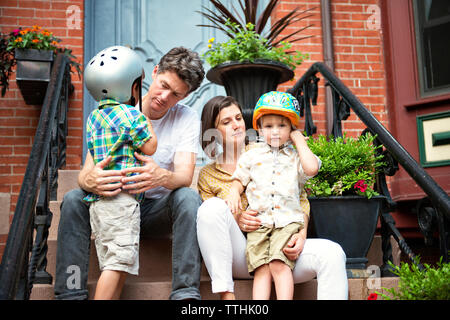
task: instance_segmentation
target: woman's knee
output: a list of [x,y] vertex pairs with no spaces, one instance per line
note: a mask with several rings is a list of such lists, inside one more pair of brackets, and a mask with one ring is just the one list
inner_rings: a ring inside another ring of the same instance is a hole
[[333,241],[324,239],[321,239],[322,241],[320,248],[317,253],[321,256],[321,260],[326,261],[332,264],[340,263],[344,263],[345,265],[346,259],[346,255],[344,251],[341,246],[337,243]]
[[223,199],[215,197],[208,199],[204,201],[198,209],[197,218],[197,224],[201,223],[202,224],[209,224],[213,223],[214,224],[220,219],[224,217],[228,208],[228,207]]

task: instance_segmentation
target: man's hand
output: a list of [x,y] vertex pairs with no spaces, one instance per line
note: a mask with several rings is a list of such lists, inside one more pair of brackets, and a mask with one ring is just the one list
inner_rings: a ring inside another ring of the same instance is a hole
[[144,163],[144,165],[140,167],[134,167],[123,169],[122,172],[125,175],[131,173],[137,173],[137,175],[122,178],[123,187],[122,188],[132,194],[141,193],[153,188],[163,185],[167,178],[168,171],[160,168],[152,158],[135,153],[136,158]]
[[89,152],[85,160],[85,164],[79,175],[78,180],[80,187],[86,191],[99,195],[109,197],[117,195],[121,192],[122,182],[121,184],[122,175],[120,170],[103,170],[111,161],[112,157],[110,156],[95,165]]

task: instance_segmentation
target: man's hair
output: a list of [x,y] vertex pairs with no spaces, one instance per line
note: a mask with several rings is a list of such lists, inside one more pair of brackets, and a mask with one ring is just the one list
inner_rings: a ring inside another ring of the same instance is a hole
[[190,93],[196,90],[201,84],[204,78],[205,72],[203,68],[202,61],[197,53],[182,46],[173,48],[162,57],[158,65],[158,73],[163,73],[167,71],[172,71],[176,73],[180,79],[181,79],[188,85]]

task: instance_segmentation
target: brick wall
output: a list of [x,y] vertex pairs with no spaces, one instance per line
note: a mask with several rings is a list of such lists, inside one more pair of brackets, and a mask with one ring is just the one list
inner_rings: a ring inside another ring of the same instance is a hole
[[[333,42],[335,66],[335,71],[348,87],[384,125],[388,126],[385,104],[386,88],[384,73],[382,38],[381,30],[374,27],[374,9],[378,9],[378,0],[331,0]],[[13,74],[7,94],[0,99],[0,193],[11,194],[10,217],[14,211],[32,144],[40,113],[40,106],[26,106],[15,82],[15,74]],[[0,4],[0,32],[8,33],[19,26],[26,27],[38,25],[51,31],[62,40],[62,45],[72,49],[79,62],[83,65],[83,0],[49,0],[43,1],[2,0]],[[320,0],[281,0],[273,19],[277,19],[297,6],[303,9],[314,8],[312,17],[291,27],[287,31],[309,24],[315,25],[302,33],[315,36],[294,44],[294,49],[309,53],[310,58],[297,68],[295,79],[299,79],[303,73],[316,61],[323,61],[322,35],[320,5]],[[82,84],[77,75],[73,73],[72,80],[76,90],[70,100],[68,118],[69,130],[67,140],[67,169],[79,169],[82,161],[83,112],[82,107]],[[313,118],[318,128],[318,133],[326,134],[326,125],[324,83],[323,78],[320,82],[318,105],[313,107]],[[343,130],[352,135],[357,135],[365,128],[353,113],[348,120],[343,123]],[[75,20],[77,12],[67,11],[71,5],[79,9],[79,26]],[[6,235],[0,235],[0,257],[3,252]],[[285,90],[293,85],[296,81],[290,81],[280,86],[279,90]]]
[[[41,106],[26,105],[18,88],[15,81],[15,73],[13,73],[10,82],[9,88],[5,96],[0,98],[0,193],[10,194],[10,222],[13,214],[31,149],[41,110]],[[54,35],[63,41],[59,45],[72,49],[79,63],[83,64],[83,0],[41,1],[3,0],[0,3],[0,32],[7,34],[18,27],[30,27],[37,25],[54,33]],[[81,144],[83,127],[82,122],[82,84],[75,72],[71,77],[76,90],[70,99],[68,113],[67,164],[66,169],[80,169],[82,148]],[[2,256],[6,239],[6,235],[0,235],[0,257]]]
[[[379,17],[375,15],[379,9],[379,0],[331,0],[332,31],[335,73],[377,118],[384,126],[388,127],[387,111],[385,107],[386,103],[386,86],[385,82],[382,40]],[[302,32],[305,35],[313,35],[314,37],[294,43],[294,49],[310,54],[310,58],[295,70],[297,80],[314,62],[323,61],[323,48],[320,0],[310,1],[282,0],[274,18],[279,18],[298,6],[302,9],[317,8],[312,11],[314,16],[288,29],[292,30],[310,24],[314,26]],[[326,125],[324,80],[319,81],[319,94],[318,105],[313,107],[313,118],[320,134],[326,134]],[[365,127],[352,111],[350,117],[343,124],[343,131],[353,136],[357,136]],[[281,85],[279,89],[283,91],[295,85],[295,80]]]

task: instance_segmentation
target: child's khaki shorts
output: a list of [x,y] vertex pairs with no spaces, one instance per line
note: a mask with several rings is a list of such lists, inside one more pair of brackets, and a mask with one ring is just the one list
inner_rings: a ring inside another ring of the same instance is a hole
[[285,255],[282,250],[290,239],[293,234],[299,232],[303,227],[303,223],[292,223],[280,228],[270,228],[263,226],[256,230],[247,234],[247,248],[246,252],[248,271],[252,274],[254,270],[263,265],[268,263],[273,260],[280,260],[287,264],[292,270],[295,265],[295,261],[289,260]]
[[134,196],[123,192],[114,197],[104,197],[90,205],[90,220],[92,232],[95,237],[95,242],[100,270],[110,270],[123,271],[134,275],[138,275],[139,263],[139,244],[140,222],[140,207]]

